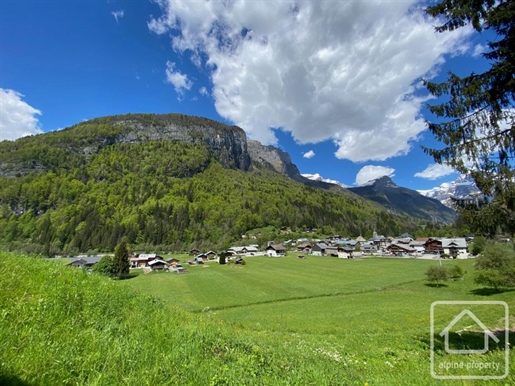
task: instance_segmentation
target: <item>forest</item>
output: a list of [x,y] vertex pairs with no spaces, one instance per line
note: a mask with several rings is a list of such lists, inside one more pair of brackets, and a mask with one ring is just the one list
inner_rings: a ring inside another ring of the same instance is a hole
[[378,206],[347,191],[333,192],[309,187],[255,164],[247,171],[223,166],[206,142],[156,141],[143,141],[135,143],[120,143],[104,140],[123,129],[109,124],[105,119],[85,122],[78,128],[26,138],[13,142],[0,142],[0,243],[8,248],[47,255],[70,254],[81,252],[111,252],[124,235],[135,248],[169,251],[184,251],[191,247],[221,249],[241,240],[241,235],[256,228],[273,227],[288,227],[294,231],[309,227],[315,227],[350,237],[375,231],[381,234],[392,235],[416,231],[421,225],[417,220],[392,214]]

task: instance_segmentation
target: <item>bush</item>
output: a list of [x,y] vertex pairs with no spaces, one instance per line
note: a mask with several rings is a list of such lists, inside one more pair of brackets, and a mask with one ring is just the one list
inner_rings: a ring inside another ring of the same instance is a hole
[[492,288],[497,291],[504,287],[515,287],[515,252],[511,246],[495,243],[491,243],[486,245],[482,255],[477,260],[475,264],[476,273],[475,282],[486,286]]
[[448,271],[450,278],[455,279],[461,278],[464,276],[465,272],[460,266],[454,265],[456,266],[452,266]]
[[447,281],[449,277],[448,271],[445,267],[438,265],[437,266],[433,265],[428,268],[425,274],[426,274],[428,281],[433,282],[435,282],[438,286],[440,281]]
[[112,276],[114,273],[114,265],[113,260],[112,258],[108,256],[104,256],[100,261],[93,266],[92,271],[92,272],[107,276]]

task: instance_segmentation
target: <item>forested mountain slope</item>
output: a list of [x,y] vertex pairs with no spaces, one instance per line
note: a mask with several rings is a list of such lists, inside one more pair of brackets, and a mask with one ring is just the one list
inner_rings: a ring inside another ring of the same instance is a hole
[[397,186],[389,177],[383,176],[367,185],[353,188],[349,188],[349,190],[364,198],[374,201],[380,204],[388,210],[395,213],[404,214],[431,222],[438,223],[453,224],[458,214],[452,209],[447,207],[437,200],[422,195],[417,191],[402,187]]
[[94,251],[111,251],[122,236],[127,236],[131,244],[154,246],[170,250],[182,250],[193,246],[215,248],[226,247],[248,230],[269,225],[296,227],[319,227],[327,224],[336,232],[346,235],[360,234],[373,228],[384,234],[397,234],[415,229],[415,225],[410,218],[393,215],[348,191],[330,192],[298,183],[261,165],[251,167],[243,130],[199,118],[180,116],[182,123],[173,115],[162,116],[133,115],[120,117],[108,117],[86,122],[65,130],[0,144],[0,242],[13,247],[23,247],[50,254]]

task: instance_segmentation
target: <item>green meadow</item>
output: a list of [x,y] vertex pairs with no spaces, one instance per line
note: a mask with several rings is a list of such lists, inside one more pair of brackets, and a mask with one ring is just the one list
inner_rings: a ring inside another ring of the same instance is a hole
[[[55,262],[0,253],[0,384],[39,385],[67,384],[82,385],[173,385],[178,384],[211,385],[509,385],[515,382],[515,360],[512,355],[508,378],[500,380],[440,380],[432,378],[430,370],[430,306],[437,300],[500,300],[515,308],[515,292],[492,293],[473,284],[473,260],[443,261],[448,266],[458,264],[467,271],[463,279],[447,282],[436,287],[426,282],[424,273],[428,266],[440,263],[432,260],[381,258],[343,259],[309,256],[304,261],[292,255],[284,258],[248,257],[246,266],[210,264],[187,266],[188,274],[135,272],[129,279],[117,281],[71,269]],[[501,330],[505,322],[498,313],[471,308],[482,321]],[[435,318],[435,330],[438,334],[457,312],[450,307]],[[496,345],[484,357],[485,361],[500,362],[504,359],[503,347]],[[445,357],[443,346],[438,339],[434,353],[437,361]],[[474,338],[463,325],[463,341],[472,344]],[[476,374],[489,375],[486,369]],[[510,316],[510,330],[515,323]]]

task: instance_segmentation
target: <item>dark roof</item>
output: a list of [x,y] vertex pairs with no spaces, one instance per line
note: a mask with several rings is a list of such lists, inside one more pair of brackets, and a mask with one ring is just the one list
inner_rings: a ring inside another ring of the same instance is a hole
[[76,263],[78,263],[84,265],[91,265],[95,264],[101,260],[103,256],[80,256],[82,257],[78,257],[70,258],[70,262],[69,265]]

